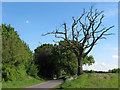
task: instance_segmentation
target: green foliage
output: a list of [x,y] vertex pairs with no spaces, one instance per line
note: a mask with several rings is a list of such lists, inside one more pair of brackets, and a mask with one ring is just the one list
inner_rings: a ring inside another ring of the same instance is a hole
[[[61,62],[65,62],[61,64],[63,65],[65,70],[66,70],[67,73],[65,74],[73,75],[77,74],[78,62],[76,55],[71,51],[61,46],[62,43],[62,45],[66,45],[68,44],[64,41],[60,41],[59,44],[60,50],[62,53],[60,54],[64,57],[62,57],[63,61],[62,59]],[[91,56],[86,56],[83,61],[83,64],[87,65],[85,64],[92,65],[94,62],[95,64],[94,57],[90,55]]]
[[30,69],[28,72],[28,74],[32,76],[37,77],[38,70],[36,65],[35,67],[35,64],[31,64]]
[[13,28],[9,25],[10,26],[6,26],[5,24],[2,24],[2,76],[6,82],[8,80],[14,81],[19,79],[23,79],[23,77],[25,77],[28,73],[30,70],[29,71],[30,66],[32,63],[33,61],[34,63],[32,53],[30,50],[28,45],[23,41],[19,38],[19,36],[15,30],[14,32],[14,28]]
[[58,68],[57,67],[57,60],[58,62],[57,58],[55,61],[55,59],[52,52],[53,48],[53,45],[51,44],[45,44],[41,45],[39,48],[38,46],[36,50],[35,48],[35,55],[34,53],[35,61],[35,62],[38,66],[38,70],[39,70],[38,74],[44,76],[44,77],[53,78],[53,74],[56,73]]
[[92,65],[94,63],[95,63],[94,57],[91,55],[90,56],[86,56],[84,60],[83,59],[83,64],[84,64],[87,65],[85,64]]
[[113,73],[120,73],[120,68],[116,69],[113,69],[108,71],[108,72]]
[[[59,45],[45,44],[44,44],[40,46],[35,49],[35,53],[34,55],[35,59],[35,63],[38,65],[39,75],[40,75],[51,78],[57,77],[57,78],[61,77],[60,78],[64,76],[64,77],[69,75],[73,75],[77,74],[77,67],[78,69],[77,64],[78,62],[75,54],[69,50],[68,50],[64,48]],[[93,65],[91,64],[94,63],[94,59],[93,56],[87,56],[83,62],[83,64]]]
[[[91,54],[90,56],[87,56],[84,58],[84,60],[83,60],[83,64],[87,65],[88,64],[88,65],[92,65],[93,63],[95,63],[94,57]],[[61,44],[65,46],[66,45],[67,46],[67,42],[64,41],[61,41],[59,42],[59,45],[61,48],[64,49],[64,50],[66,52],[66,51],[69,51],[69,53],[72,53],[72,57],[73,57],[73,59],[77,60],[77,58],[73,52],[71,52],[70,50],[67,50],[67,49],[61,46]],[[71,46],[73,43],[71,43]],[[68,56],[70,56],[69,54]],[[72,41],[71,41],[72,42]]]
[[[96,71],[92,70],[86,70],[83,72],[88,73],[96,73]],[[98,72],[99,72],[99,71],[98,70]]]
[[95,71],[94,70],[90,70],[90,73],[95,73]]
[[61,47],[60,52],[59,54],[61,59],[60,60],[61,64],[60,62],[60,66],[62,67],[62,71],[63,69],[66,73],[63,72],[63,74],[68,75],[73,75],[77,74],[77,59],[75,55],[73,55],[75,54],[70,51],[71,50],[63,49]]

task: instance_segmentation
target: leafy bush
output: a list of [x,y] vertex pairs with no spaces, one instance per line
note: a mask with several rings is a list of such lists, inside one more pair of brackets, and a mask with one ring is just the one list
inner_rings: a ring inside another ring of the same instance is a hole
[[95,73],[95,71],[94,70],[90,70],[90,73]]
[[28,72],[29,75],[36,77],[38,72],[37,66],[36,66],[33,64],[32,63]]
[[108,71],[108,72],[113,73],[120,73],[120,68],[116,69],[113,69]]
[[86,70],[83,72],[88,73],[96,73],[96,71],[92,70]]

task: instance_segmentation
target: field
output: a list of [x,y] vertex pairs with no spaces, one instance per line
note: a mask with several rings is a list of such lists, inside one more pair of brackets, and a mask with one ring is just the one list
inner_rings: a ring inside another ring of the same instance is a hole
[[77,79],[71,80],[69,80],[69,79],[64,82],[63,84],[56,88],[118,88],[118,74],[116,73],[86,73],[82,75],[80,75]]
[[21,88],[26,87],[32,85],[33,85],[37,84],[47,81],[40,78],[37,78],[29,77],[21,81],[14,81],[10,82],[12,81],[6,82],[5,82],[2,84],[2,88]]

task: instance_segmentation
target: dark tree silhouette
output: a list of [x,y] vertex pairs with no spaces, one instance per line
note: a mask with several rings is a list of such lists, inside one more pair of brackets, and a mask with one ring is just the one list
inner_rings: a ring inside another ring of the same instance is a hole
[[[106,37],[105,36],[114,34],[112,33],[105,33],[108,31],[115,26],[111,26],[107,28],[102,25],[102,21],[104,17],[104,15],[103,11],[98,11],[96,8],[95,11],[91,5],[90,11],[89,9],[88,13],[85,9],[83,9],[83,13],[82,14],[79,18],[75,19],[76,18],[72,17],[73,21],[71,28],[67,28],[67,24],[65,23],[63,24],[64,28],[64,32],[57,31],[59,30],[57,28],[56,31],[45,33],[47,34],[42,34],[42,36],[44,36],[50,34],[55,34],[56,39],[57,38],[60,38],[64,40],[66,43],[67,44],[60,43],[61,45],[62,46],[70,50],[75,53],[76,56],[78,60],[78,75],[81,75],[83,72],[82,64],[83,60],[93,48],[96,44],[96,42],[100,39],[106,39]],[[70,37],[72,36],[72,38],[70,38],[68,37],[69,35],[68,31],[71,31]],[[84,52],[86,53],[83,53]]]

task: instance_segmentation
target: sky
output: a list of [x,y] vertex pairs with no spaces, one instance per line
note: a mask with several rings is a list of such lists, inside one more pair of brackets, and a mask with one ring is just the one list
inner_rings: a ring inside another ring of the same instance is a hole
[[3,2],[119,2],[119,0],[0,0]]
[[52,35],[45,36],[41,36],[42,34],[56,30],[56,28],[59,28],[65,21],[69,27],[72,22],[72,18],[73,16],[78,17],[82,14],[84,8],[87,10],[89,10],[91,5],[93,5],[95,9],[102,10],[104,11],[105,17],[103,21],[103,25],[108,27],[114,25],[115,27],[109,31],[113,33],[116,35],[108,36],[106,40],[102,40],[98,41],[98,43],[93,49],[90,53],[89,55],[93,55],[96,63],[91,66],[84,66],[84,70],[85,69],[91,70],[90,69],[96,70],[100,70],[105,71],[113,68],[117,68],[118,66],[118,3],[116,2],[2,2],[2,23],[5,24],[11,24],[11,26],[15,28],[15,32],[16,30],[20,36],[20,38],[26,42],[29,46],[32,51],[42,44],[47,43],[49,43],[54,44],[53,40],[58,41],[60,40],[58,39],[57,39]]

